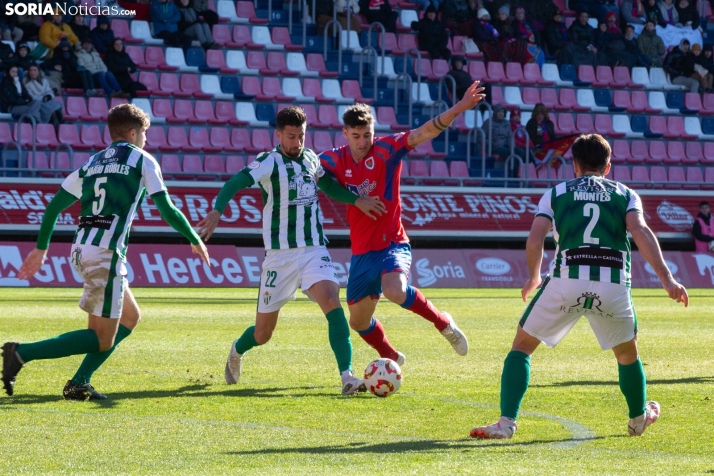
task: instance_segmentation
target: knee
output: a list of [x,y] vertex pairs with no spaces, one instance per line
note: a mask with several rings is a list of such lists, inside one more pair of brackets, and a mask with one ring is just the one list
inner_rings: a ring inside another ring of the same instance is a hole
[[386,298],[392,302],[400,305],[405,302],[406,298],[406,289],[399,283],[397,284],[389,284],[383,287],[383,293]]
[[364,331],[368,329],[371,323],[371,316],[367,319],[357,316],[350,316],[349,323],[351,329],[358,332]]
[[254,338],[257,344],[260,345],[266,344],[270,340],[272,336],[272,330],[260,329],[256,327],[254,331]]
[[334,310],[341,308],[341,304],[338,296],[330,296],[327,300],[327,308]]
[[99,352],[104,352],[110,350],[114,345],[114,337],[113,335],[111,336],[99,336]]

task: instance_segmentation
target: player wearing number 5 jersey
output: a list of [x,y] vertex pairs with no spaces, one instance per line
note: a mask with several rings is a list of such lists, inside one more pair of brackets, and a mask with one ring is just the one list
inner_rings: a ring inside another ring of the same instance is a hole
[[207,250],[182,213],[172,205],[157,161],[142,149],[150,123],[148,116],[134,105],[124,104],[110,109],[107,120],[112,142],[108,148],[94,155],[78,170],[69,175],[47,207],[41,225],[36,247],[26,258],[19,272],[19,279],[28,279],[37,273],[45,260],[50,239],[59,214],[78,200],[81,206],[78,229],[73,240],[70,262],[84,282],[84,291],[78,306],[89,314],[88,329],[69,332],[44,341],[21,344],[10,342],[4,344],[2,380],[8,396],[13,394],[16,375],[23,365],[33,360],[58,358],[79,354],[87,354],[76,374],[64,387],[63,397],[71,400],[106,399],[90,385],[91,376],[109,357],[119,343],[128,336],[139,322],[140,312],[127,283],[126,256],[129,231],[137,209],[147,193],[152,197],[162,217],[191,242],[192,250],[209,265]]
[[352,348],[347,321],[339,300],[339,286],[334,267],[327,249],[318,197],[318,188],[334,199],[357,206],[366,214],[379,213],[385,209],[377,197],[360,197],[341,187],[329,177],[324,177],[324,171],[316,154],[304,146],[306,119],[304,111],[298,107],[288,107],[279,112],[276,119],[279,146],[259,156],[224,185],[216,200],[215,208],[198,224],[201,236],[207,240],[215,229],[227,204],[239,190],[258,183],[263,193],[264,204],[263,219],[263,233],[266,255],[263,262],[255,325],[248,328],[231,346],[225,369],[225,379],[228,384],[236,384],[240,376],[243,356],[250,349],[268,342],[276,326],[280,310],[287,302],[295,298],[298,287],[319,305],[327,319],[330,344],[336,358],[342,381],[342,393],[351,395],[363,388],[362,381],[352,375]]
[[[516,420],[522,400],[527,390],[530,376],[530,356],[541,342],[554,348],[583,315],[587,318],[603,350],[612,349],[618,363],[619,383],[629,409],[628,433],[633,436],[640,436],[659,417],[659,404],[646,401],[646,380],[636,343],[637,321],[630,290],[631,268],[631,251],[627,234],[629,230],[641,254],[653,268],[670,298],[688,305],[688,296],[685,288],[675,281],[663,258],[656,238],[645,222],[639,196],[623,184],[606,179],[610,166],[610,146],[604,138],[596,134],[580,136],[572,146],[576,178],[558,185],[545,193],[541,200],[526,246],[526,254],[530,276],[522,290],[523,300],[540,285],[540,289],[522,315],[511,350],[505,359],[501,382],[501,419],[494,424],[473,429],[470,436],[478,438],[511,438],[517,429]],[[545,237],[552,230],[557,248],[550,272],[541,285],[540,271]]]

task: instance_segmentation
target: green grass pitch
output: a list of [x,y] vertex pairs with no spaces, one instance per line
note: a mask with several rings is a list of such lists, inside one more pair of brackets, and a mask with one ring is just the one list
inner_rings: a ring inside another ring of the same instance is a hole
[[[467,438],[472,426],[492,423],[498,416],[499,375],[523,307],[518,290],[425,290],[437,306],[452,313],[471,341],[468,357],[459,357],[428,322],[386,301],[377,309],[392,343],[408,356],[400,392],[383,400],[367,394],[342,398],[336,366],[328,344],[326,323],[317,306],[303,297],[285,307],[272,342],[247,354],[240,384],[228,387],[223,380],[223,365],[230,345],[254,319],[256,291],[233,289],[135,289],[143,322],[95,375],[92,383],[110,399],[102,403],[64,401],[59,394],[81,360],[81,356],[29,363],[18,375],[15,397],[0,396],[0,473],[42,473],[319,474],[714,474],[714,290],[692,290],[689,309],[668,300],[662,290],[634,290],[640,326],[640,350],[649,381],[648,398],[661,402],[662,418],[640,438],[626,437],[627,409],[617,384],[617,366],[611,352],[601,352],[586,320],[582,320],[556,349],[538,348],[532,360],[531,387],[524,401],[519,430],[510,441],[478,441]],[[79,289],[0,289],[0,340],[34,341],[85,326],[85,318],[77,306]],[[354,360],[357,374],[377,355],[353,332]]]

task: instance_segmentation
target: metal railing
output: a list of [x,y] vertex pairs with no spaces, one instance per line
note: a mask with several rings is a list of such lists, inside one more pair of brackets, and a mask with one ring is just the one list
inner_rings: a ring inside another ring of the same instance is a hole
[[481,177],[485,177],[486,173],[485,170],[486,148],[486,139],[485,132],[480,128],[475,125],[467,134],[467,166],[470,170],[471,166],[471,145],[476,143],[476,138],[477,134],[480,135],[481,151]]
[[[372,47],[372,30],[381,28],[380,36],[382,45],[384,45],[386,41],[386,29],[384,25],[380,22],[373,22],[369,27],[367,31],[367,35],[368,41],[367,47]],[[385,49],[381,48],[382,52],[381,53],[382,68],[382,72],[384,72],[385,64]],[[378,39],[378,44],[375,46],[379,47],[380,42]],[[375,66],[375,76],[377,69]],[[376,47],[375,50],[376,53]]]
[[409,48],[405,53],[403,59],[403,63],[402,74],[412,75],[407,69],[408,62],[408,58],[411,52],[415,52],[417,59],[417,68],[416,66],[417,74],[416,72],[417,77],[418,91],[420,90],[421,80],[421,55],[420,51],[414,48]]
[[413,83],[410,75],[405,73],[400,73],[395,80],[394,87],[394,110],[396,115],[398,108],[398,92],[400,84],[404,84],[404,88],[407,90],[408,104],[408,115],[409,127],[411,128],[413,120],[412,114],[413,108],[413,100],[411,92]]
[[377,62],[379,61],[377,51],[372,46],[368,46],[363,48],[360,52],[359,57],[359,84],[361,89],[363,87],[364,67],[364,56],[367,52],[367,57],[371,64],[372,55],[374,55],[375,63],[374,61],[373,76],[373,88],[374,100],[377,101],[378,93],[377,95],[378,81]]
[[[327,45],[328,29],[329,26],[333,25],[337,28],[333,28],[333,33],[335,30],[339,30],[339,38],[341,42],[341,39],[343,30],[341,24],[337,20],[333,19],[328,22],[325,26],[325,29],[323,33],[323,39],[324,43],[323,48],[323,59],[327,62],[327,55],[328,49]],[[338,71],[342,74],[342,45],[338,44]]]
[[[17,144],[22,144],[22,132],[23,128],[22,125],[24,120],[29,119],[31,124],[32,136],[31,148],[32,152],[34,158],[37,148],[36,145],[37,123],[36,119],[32,116],[27,114],[23,114],[18,118],[17,123],[18,128],[17,139]],[[18,166],[22,169],[21,158],[22,160],[21,154],[18,158]]]

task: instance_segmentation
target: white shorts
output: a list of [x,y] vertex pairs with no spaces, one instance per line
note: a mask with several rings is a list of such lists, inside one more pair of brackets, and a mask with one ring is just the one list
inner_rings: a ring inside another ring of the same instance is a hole
[[277,311],[289,301],[295,299],[297,288],[301,287],[304,293],[310,297],[307,291],[312,285],[321,281],[328,281],[339,283],[336,276],[335,269],[328,251],[325,246],[313,246],[300,248],[283,250],[267,250],[263,263],[257,312],[266,313]]
[[87,244],[73,244],[70,259],[73,267],[84,281],[84,291],[79,303],[81,309],[93,315],[110,318],[120,318],[122,313],[124,290],[129,286],[126,277],[127,271],[125,261],[114,251]]
[[603,350],[611,349],[615,346],[632,340],[637,332],[637,321],[629,287],[613,283],[547,277],[539,291],[527,307],[520,321],[521,327],[529,334],[537,338],[550,347],[555,347],[583,315],[587,318]]

